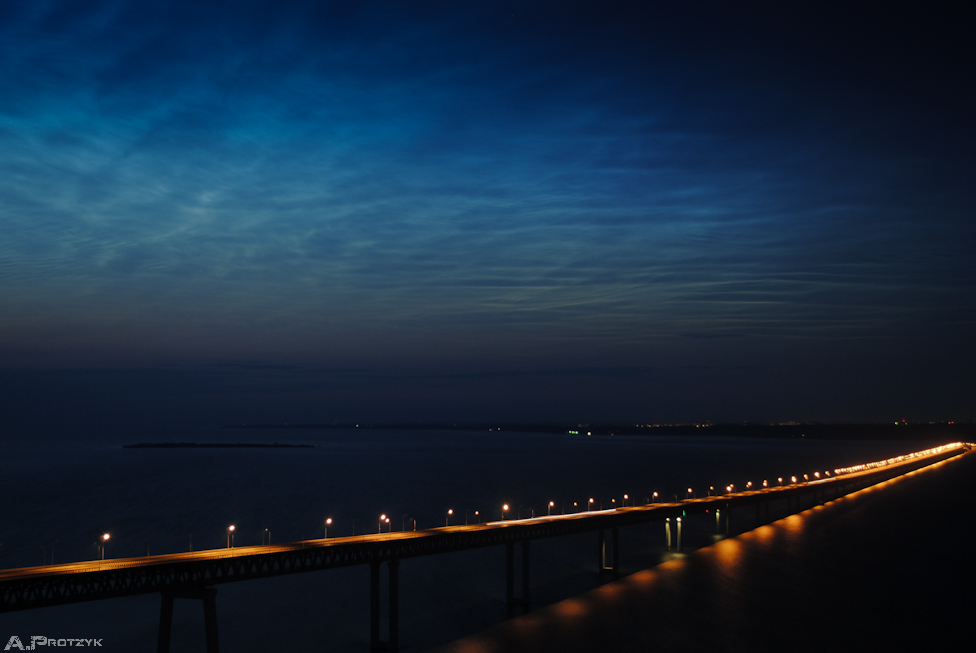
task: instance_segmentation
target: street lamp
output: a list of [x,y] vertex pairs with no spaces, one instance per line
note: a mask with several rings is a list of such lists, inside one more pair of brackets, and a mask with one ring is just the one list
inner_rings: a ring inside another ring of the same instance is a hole
[[104,560],[105,545],[110,538],[110,533],[104,533],[100,539],[101,543],[100,547],[101,551],[101,560]]
[[264,544],[265,534],[266,534],[267,539],[267,543],[270,547],[270,530],[266,528],[265,530],[264,528],[264,532],[262,535],[262,544]]
[[653,492],[652,497],[655,503],[656,502],[657,502],[659,495],[657,491]]
[[588,502],[587,511],[588,513],[590,510],[590,505],[591,507],[594,502],[594,498],[590,498]]
[[381,531],[383,523],[387,520],[387,518],[386,514],[380,514],[382,515],[379,517],[378,532],[379,533],[383,532]]
[[453,509],[449,509],[447,512],[445,520],[445,527],[448,527],[450,518],[453,514]]
[[693,493],[693,489],[692,488],[688,488],[687,490],[687,494],[692,498],[696,498],[695,497]]
[[629,499],[629,495],[628,494],[624,494],[623,497],[624,502],[624,506],[626,506]]
[[548,510],[547,515],[550,516],[551,516],[551,511],[554,506],[554,502],[553,501],[549,501],[548,504]]
[[[227,529],[227,548],[232,548],[232,543],[234,532],[237,528],[233,525],[230,525]],[[107,538],[107,533],[106,536]]]
[[332,523],[332,518],[327,518],[324,523],[324,536],[326,540],[328,536],[328,528]]
[[503,504],[502,509],[502,521],[506,520],[505,519],[505,514],[510,508],[509,504],[505,503],[507,504]]

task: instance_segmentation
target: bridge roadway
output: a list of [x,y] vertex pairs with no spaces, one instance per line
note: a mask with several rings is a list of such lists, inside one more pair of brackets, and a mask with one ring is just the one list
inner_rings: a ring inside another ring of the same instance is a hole
[[[786,499],[789,511],[799,511],[801,498],[820,503],[973,449],[971,444],[957,443],[903,457],[879,466],[853,470],[810,481],[666,503],[656,503],[605,510],[410,531],[302,541],[288,544],[251,546],[101,561],[89,561],[27,568],[0,570],[0,613],[79,602],[158,592],[163,596],[160,629],[159,651],[168,651],[173,598],[203,599],[209,652],[218,651],[213,585],[275,576],[365,564],[371,565],[371,642],[374,650],[397,650],[397,566],[402,559],[498,545],[507,545],[507,597],[510,606],[529,607],[529,544],[530,540],[597,531],[599,537],[599,572],[618,574],[617,530],[621,527],[655,521],[666,521],[670,544],[671,520],[715,510],[723,511],[727,530],[731,509],[755,505],[757,523],[769,518],[769,502]],[[380,642],[379,595],[381,562],[389,565],[388,641]],[[514,544],[521,544],[522,597],[514,595]],[[611,536],[608,549],[605,537],[608,530]]]

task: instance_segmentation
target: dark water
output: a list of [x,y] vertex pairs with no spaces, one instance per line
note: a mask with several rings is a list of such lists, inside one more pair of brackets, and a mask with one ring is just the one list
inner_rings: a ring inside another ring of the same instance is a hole
[[[453,508],[455,523],[476,510],[494,519],[506,501],[514,512],[544,511],[551,499],[559,512],[592,497],[607,508],[626,492],[639,501],[657,491],[663,496],[716,487],[846,466],[929,447],[931,443],[678,438],[557,436],[542,434],[358,431],[230,431],[152,439],[310,443],[315,449],[121,449],[120,445],[140,438],[78,442],[67,439],[22,439],[0,443],[3,464],[0,567],[34,566],[53,555],[57,563],[95,558],[98,534],[111,532],[108,558],[187,551],[192,534],[193,549],[226,547],[226,525],[236,524],[236,545],[259,544],[267,528],[275,543],[322,536],[325,517],[334,519],[329,536],[350,535],[353,528],[375,532],[380,513],[390,514],[396,531],[407,514],[420,528],[443,525],[447,510]],[[235,651],[264,650],[271,645],[289,651],[366,650],[368,630],[368,571],[363,567],[219,586],[218,613],[222,648]],[[504,550],[498,548],[406,561],[401,567],[401,640],[404,650],[424,650],[504,619]],[[12,634],[103,638],[105,651],[154,651],[159,603],[156,595],[0,615],[0,639]],[[533,600],[550,603],[594,587],[595,543],[586,535],[533,544]],[[660,561],[662,540],[654,530],[640,527],[622,533],[623,571],[633,571]],[[201,607],[178,601],[173,630],[173,651],[203,651]],[[687,538],[694,544],[708,544],[704,525]]]
[[976,456],[968,455],[898,478],[786,518],[665,563],[450,644],[436,653],[569,653],[577,651],[627,652],[636,651],[914,651],[973,650],[971,621],[976,602],[976,570],[971,560],[976,531],[970,505],[976,493]]

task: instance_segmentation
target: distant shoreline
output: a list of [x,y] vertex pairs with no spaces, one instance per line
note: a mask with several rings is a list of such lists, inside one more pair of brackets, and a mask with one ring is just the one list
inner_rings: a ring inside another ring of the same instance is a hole
[[223,428],[238,429],[337,430],[342,429],[377,430],[416,430],[493,431],[601,436],[623,435],[673,436],[698,435],[787,439],[846,440],[880,440],[973,441],[976,436],[976,425],[968,422],[908,423],[741,423],[707,423],[664,424],[506,423],[476,423],[370,424],[366,423],[242,424],[228,424]]
[[162,443],[140,443],[123,445],[123,448],[135,449],[142,448],[314,448],[314,445],[305,444],[257,443],[220,443],[164,442]]

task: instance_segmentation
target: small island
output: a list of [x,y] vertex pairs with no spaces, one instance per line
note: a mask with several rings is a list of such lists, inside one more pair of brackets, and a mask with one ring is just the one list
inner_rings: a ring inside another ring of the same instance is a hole
[[128,444],[121,447],[135,449],[140,448],[290,448],[314,448],[314,445],[306,444],[258,443],[203,443],[181,442],[162,442],[158,443],[146,442],[147,443]]

